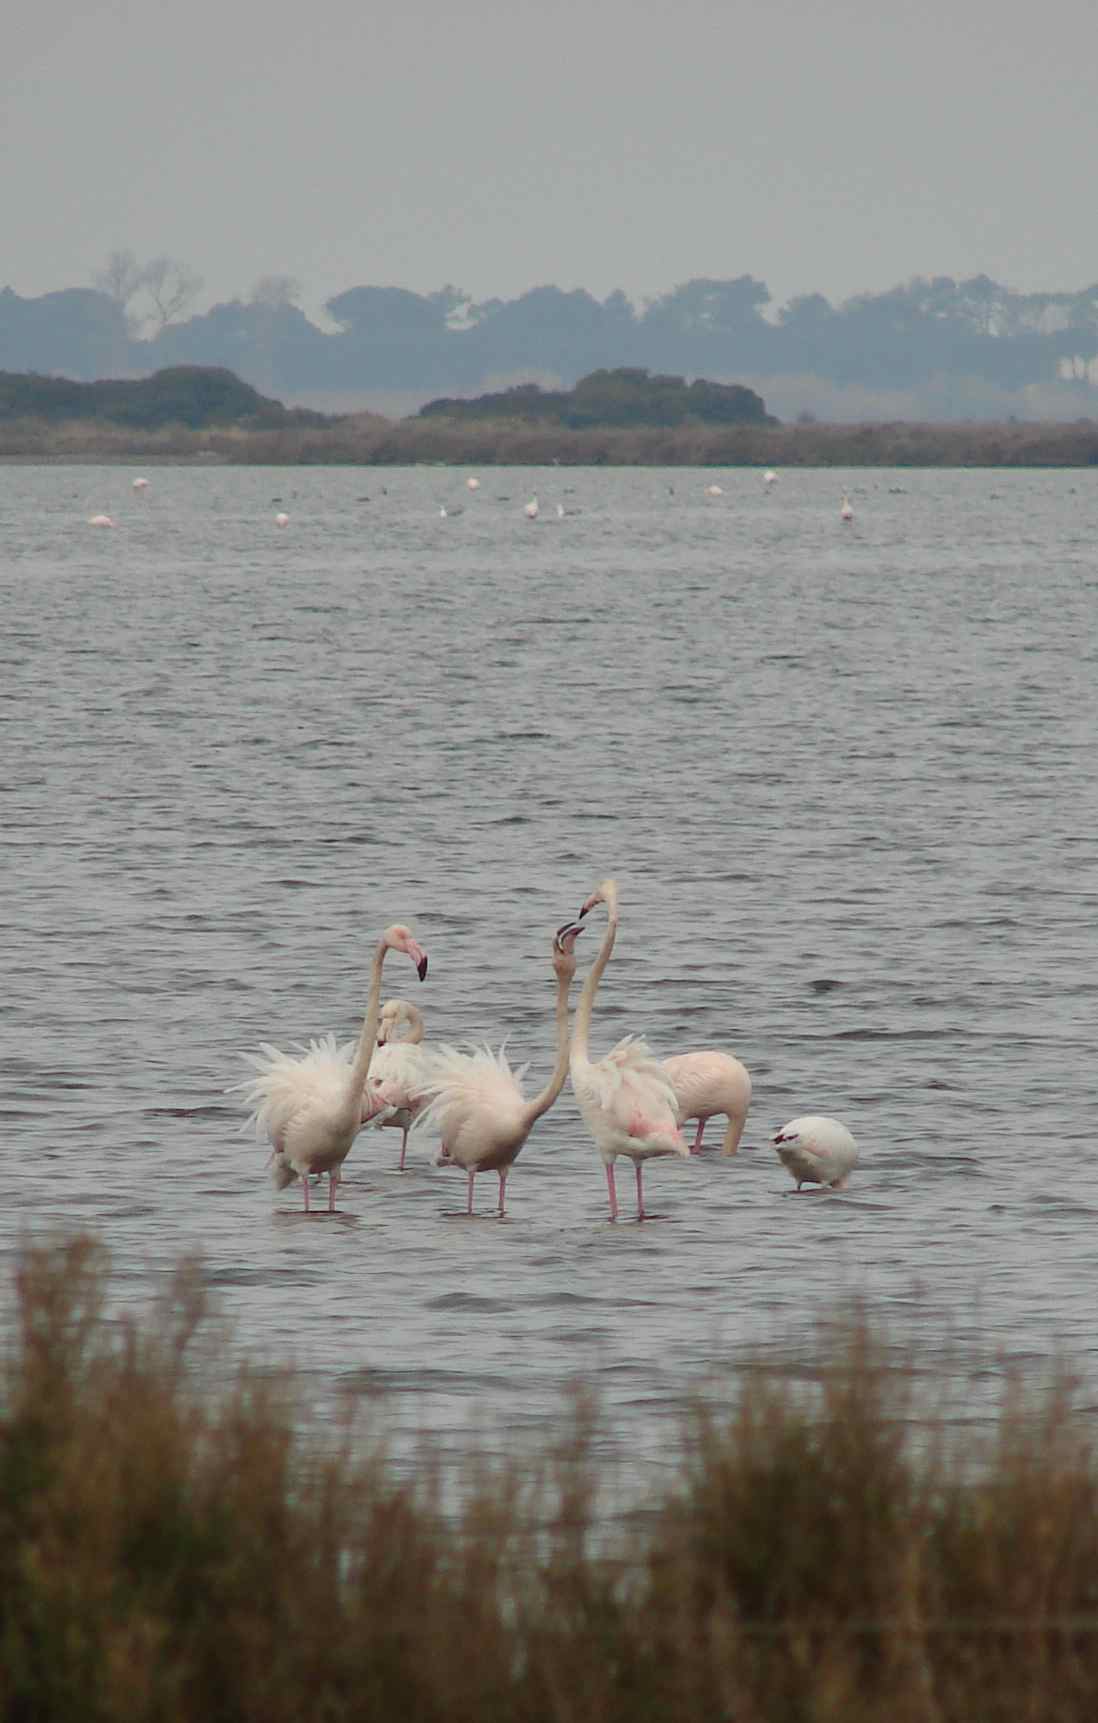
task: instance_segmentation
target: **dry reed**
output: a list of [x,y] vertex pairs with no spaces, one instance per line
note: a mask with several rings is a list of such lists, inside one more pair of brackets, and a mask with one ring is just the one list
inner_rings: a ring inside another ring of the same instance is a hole
[[675,1486],[627,1518],[607,1522],[594,1402],[579,1391],[537,1463],[464,1459],[460,1498],[445,1494],[445,1464],[425,1446],[418,1471],[398,1471],[370,1427],[321,1441],[302,1424],[292,1379],[241,1366],[228,1386],[214,1387],[201,1352],[210,1324],[199,1266],[183,1264],[158,1312],[141,1323],[108,1315],[109,1262],[94,1241],[80,1238],[25,1249],[16,1272],[12,1343],[0,1390],[0,1716],[23,1723],[186,1723],[376,1720],[380,1723],[653,1723],[662,1718],[761,1723],[1089,1723],[1098,1713],[1098,1468],[1086,1425],[1063,1378],[1029,1404],[1008,1393],[978,1462],[937,1439],[921,1415],[923,1389],[856,1314],[821,1345],[809,1379],[744,1368],[683,1422]]

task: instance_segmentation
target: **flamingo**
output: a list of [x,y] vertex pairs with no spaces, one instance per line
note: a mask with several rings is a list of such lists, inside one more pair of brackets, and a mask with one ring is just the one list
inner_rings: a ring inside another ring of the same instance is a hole
[[114,526],[114,520],[107,513],[98,513],[88,518],[88,524],[95,527],[105,527],[110,528]]
[[573,1089],[605,1166],[611,1221],[618,1215],[614,1170],[615,1157],[623,1154],[634,1161],[638,1220],[646,1219],[643,1195],[643,1164],[648,1158],[672,1154],[687,1156],[689,1152],[679,1126],[678,1099],[670,1076],[643,1041],[628,1035],[600,1061],[590,1061],[588,1041],[595,994],[615,943],[618,921],[618,890],[616,881],[607,878],[583,904],[579,917],[584,917],[600,902],[607,906],[607,926],[600,950],[584,985],[576,1013],[572,1037],[570,1065]]
[[714,497],[723,495],[723,489],[715,483],[705,486],[705,494]]
[[779,475],[773,469],[769,469],[764,472],[763,478],[764,483],[768,489],[778,482]]
[[854,517],[854,511],[848,496],[845,492],[842,497],[840,509],[840,518],[845,522],[851,521]]
[[136,491],[143,491],[148,487],[149,483],[148,478],[141,476],[133,478],[132,485],[132,489]]
[[576,966],[574,941],[585,929],[577,923],[567,923],[558,930],[552,942],[552,964],[557,979],[556,1020],[557,1051],[555,1064],[547,1085],[530,1101],[525,1098],[520,1082],[526,1067],[514,1072],[502,1047],[497,1054],[486,1046],[468,1054],[446,1045],[437,1049],[423,1091],[430,1099],[423,1119],[436,1118],[442,1138],[438,1164],[456,1163],[468,1173],[466,1214],[473,1215],[474,1180],[478,1171],[496,1171],[499,1181],[499,1217],[505,1214],[505,1184],[511,1168],[537,1120],[554,1104],[563,1086],[569,1065],[568,998]]
[[783,1164],[796,1182],[797,1192],[805,1183],[825,1185],[835,1189],[845,1188],[852,1170],[858,1162],[859,1154],[855,1139],[847,1128],[838,1121],[824,1116],[808,1115],[793,1119],[771,1137]]
[[[401,1128],[402,1137],[398,1170],[403,1171],[409,1132],[427,1102],[421,1086],[427,1074],[430,1056],[423,1046],[424,1018],[415,1005],[405,999],[389,999],[382,1008],[375,1052],[370,1066],[363,1098],[363,1122],[375,1118],[378,1126]],[[402,1024],[409,1026],[407,1035],[398,1039],[393,1032]],[[387,1109],[387,1116],[379,1118],[378,1113]]]
[[466,479],[466,487],[471,491],[475,491],[480,488],[480,482],[478,478],[474,477],[470,477]]
[[532,521],[537,519],[539,512],[539,505],[536,492],[527,503],[524,510],[526,517]]
[[289,525],[290,516],[286,513],[281,511],[275,515],[275,524],[282,529]]
[[340,1169],[363,1122],[363,1092],[378,1033],[382,971],[388,950],[402,951],[413,961],[421,982],[427,974],[428,957],[406,926],[395,923],[382,933],[374,953],[366,1014],[352,1061],[348,1048],[338,1049],[333,1035],[314,1041],[295,1058],[267,1044],[256,1054],[246,1055],[258,1074],[234,1086],[253,1107],[252,1118],[258,1137],[267,1134],[272,1144],[272,1178],[280,1191],[300,1176],[306,1212],[309,1208],[309,1174],[329,1174],[329,1211],[333,1211]]
[[697,1120],[697,1131],[689,1153],[700,1154],[705,1126],[709,1119],[718,1115],[726,1115],[728,1122],[722,1147],[724,1155],[734,1155],[738,1149],[751,1099],[752,1087],[749,1073],[742,1063],[732,1055],[716,1050],[704,1050],[672,1056],[661,1061],[664,1070],[670,1078],[677,1097],[680,1123],[692,1118]]

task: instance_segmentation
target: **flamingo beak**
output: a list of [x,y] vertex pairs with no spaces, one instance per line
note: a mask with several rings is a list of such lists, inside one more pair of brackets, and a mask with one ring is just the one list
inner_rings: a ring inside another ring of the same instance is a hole
[[602,900],[597,892],[590,896],[583,904],[579,912],[579,917],[582,919]]
[[571,954],[575,939],[585,930],[582,924],[570,922],[561,926],[554,937],[554,949],[561,954]]
[[428,956],[417,947],[420,955],[415,959],[418,978],[421,982],[426,978],[428,971]]

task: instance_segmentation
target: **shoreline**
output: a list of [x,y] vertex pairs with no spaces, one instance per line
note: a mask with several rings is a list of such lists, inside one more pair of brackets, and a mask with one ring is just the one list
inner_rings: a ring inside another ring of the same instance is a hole
[[812,425],[716,428],[697,425],[572,430],[512,421],[471,424],[436,419],[362,423],[352,419],[319,426],[189,428],[179,425],[144,431],[87,422],[0,421],[0,465],[346,466],[359,467],[577,467],[897,469],[910,468],[1058,469],[1098,467],[1098,421],[1064,423]]

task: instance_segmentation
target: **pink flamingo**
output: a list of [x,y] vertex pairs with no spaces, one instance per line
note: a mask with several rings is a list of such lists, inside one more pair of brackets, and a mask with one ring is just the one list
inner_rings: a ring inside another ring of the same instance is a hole
[[436,1049],[424,1092],[431,1098],[423,1120],[437,1119],[442,1140],[437,1164],[459,1164],[468,1175],[466,1214],[473,1215],[474,1178],[479,1171],[496,1171],[499,1181],[499,1217],[504,1216],[506,1179],[535,1122],[556,1102],[568,1071],[568,997],[576,965],[573,943],[584,928],[570,922],[559,929],[552,942],[552,964],[557,981],[556,1018],[557,1058],[547,1085],[531,1100],[526,1100],[520,1083],[526,1067],[513,1071],[502,1048],[495,1054],[487,1046],[467,1054],[447,1045]]
[[743,1064],[733,1056],[717,1050],[703,1050],[669,1057],[660,1062],[670,1078],[678,1101],[680,1124],[692,1118],[697,1120],[696,1134],[690,1149],[691,1154],[700,1154],[705,1126],[710,1118],[720,1115],[727,1116],[728,1123],[722,1147],[724,1155],[735,1155],[739,1146],[751,1100],[752,1089],[750,1076]]
[[402,951],[413,961],[421,982],[427,974],[428,958],[407,927],[397,923],[387,928],[379,939],[373,959],[367,1009],[353,1060],[348,1047],[338,1048],[333,1035],[314,1041],[297,1056],[283,1053],[267,1043],[258,1054],[245,1055],[258,1074],[234,1086],[253,1107],[252,1119],[258,1136],[267,1135],[272,1143],[272,1177],[277,1190],[282,1190],[300,1176],[306,1212],[310,1209],[308,1175],[327,1173],[329,1181],[329,1211],[333,1211],[341,1167],[363,1122],[363,1092],[377,1037],[383,964],[389,950]]
[[[424,1017],[415,1005],[405,999],[390,999],[382,1008],[375,1052],[370,1066],[363,1098],[363,1122],[376,1118],[377,1126],[400,1128],[402,1133],[398,1170],[403,1171],[409,1132],[426,1105],[423,1083],[428,1071],[431,1057],[424,1045]],[[409,1033],[401,1039],[394,1033],[400,1025],[407,1025]],[[378,1113],[387,1110],[387,1116],[379,1118]]]
[[783,1164],[795,1180],[797,1192],[805,1183],[824,1185],[834,1189],[845,1189],[851,1172],[858,1162],[859,1154],[854,1137],[842,1123],[824,1116],[809,1115],[799,1117],[783,1126],[771,1139]]
[[601,902],[607,906],[607,926],[600,950],[585,983],[576,1012],[572,1038],[570,1067],[573,1087],[584,1118],[600,1152],[605,1166],[611,1221],[618,1213],[613,1161],[621,1154],[634,1160],[638,1221],[646,1218],[643,1195],[643,1164],[649,1158],[673,1154],[687,1156],[689,1152],[679,1126],[677,1096],[670,1076],[642,1040],[626,1036],[599,1062],[592,1062],[587,1048],[595,993],[613,949],[618,925],[618,890],[615,880],[604,880],[580,909],[581,918]]
[[442,1143],[437,1164],[457,1164],[467,1171],[467,1214],[473,1214],[474,1179],[478,1171],[496,1171],[499,1181],[499,1217],[505,1214],[505,1187],[508,1174],[535,1123],[557,1100],[569,1069],[568,1000],[576,965],[574,943],[583,928],[573,922],[560,927],[552,942],[552,966],[557,979],[556,1020],[557,1051],[555,1064],[547,1085],[531,1100],[526,1100],[520,1083],[526,1067],[513,1071],[502,1048],[495,1054],[487,1046],[467,1054],[447,1045],[436,1050],[422,1091],[430,1098],[423,1120],[438,1120]]

